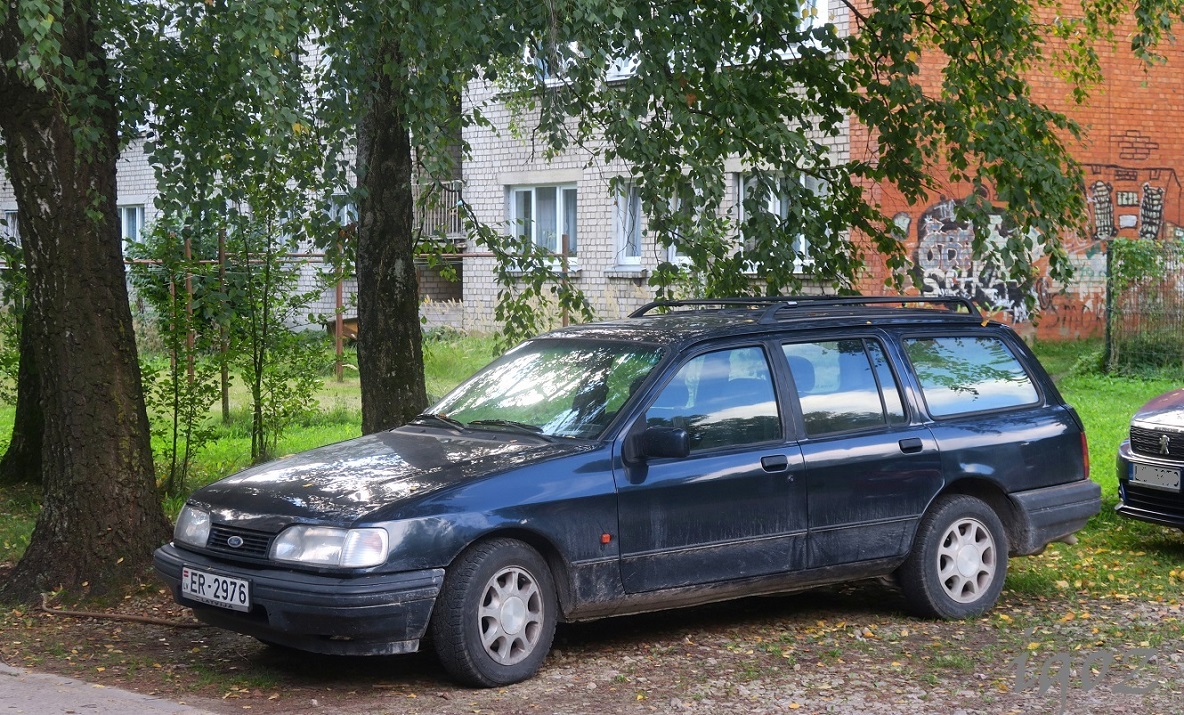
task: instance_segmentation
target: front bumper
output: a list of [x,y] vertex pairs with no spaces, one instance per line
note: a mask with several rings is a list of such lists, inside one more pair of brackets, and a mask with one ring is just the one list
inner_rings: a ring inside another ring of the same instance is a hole
[[[170,587],[177,602],[192,608],[196,616],[205,623],[255,637],[264,641],[312,652],[341,655],[379,655],[414,652],[425,632],[445,575],[443,569],[343,577],[230,563],[182,550],[168,543],[154,553],[154,569]],[[251,582],[251,611],[243,613],[184,599],[180,589],[181,570],[183,565]]]
[[1178,461],[1147,457],[1133,452],[1128,439],[1120,445],[1117,458],[1117,471],[1119,503],[1114,510],[1123,516],[1155,524],[1184,529],[1184,493],[1130,483],[1129,478],[1132,463],[1175,469],[1181,469],[1183,465]]
[[1012,493],[1010,498],[1019,516],[1017,533],[1012,534],[1012,552],[1021,555],[1038,554],[1051,542],[1067,537],[1083,528],[1089,519],[1101,511],[1101,487],[1088,479],[1055,486]]

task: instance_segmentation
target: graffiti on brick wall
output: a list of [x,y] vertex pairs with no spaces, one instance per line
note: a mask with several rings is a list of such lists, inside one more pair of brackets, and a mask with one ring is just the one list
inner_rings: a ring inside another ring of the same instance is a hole
[[1087,200],[1091,210],[1091,231],[1096,241],[1117,237],[1155,239],[1171,236],[1178,224],[1184,198],[1180,181],[1174,169],[1166,168],[1140,168],[1101,164],[1088,164],[1083,167],[1087,178]]
[[[1004,274],[996,267],[975,259],[973,253],[973,226],[956,218],[956,209],[961,200],[942,198],[939,202],[927,208],[917,219],[917,247],[914,260],[923,295],[968,297],[990,310],[1004,313],[1014,322],[1027,322],[1031,317],[1026,298],[1030,295],[1042,309],[1048,302],[1045,280],[1026,287],[1005,279]],[[1002,244],[1015,229],[997,214],[990,218],[989,241]],[[906,233],[912,221],[908,214],[899,214],[893,219]]]
[[[1106,275],[1104,241],[1117,237],[1152,239],[1184,237],[1184,229],[1175,221],[1164,218],[1170,213],[1174,219],[1181,208],[1181,187],[1174,169],[1125,169],[1118,167],[1095,165],[1086,167],[1093,180],[1085,186],[1091,211],[1091,229],[1084,235],[1066,240],[1065,247],[1074,269],[1073,282],[1062,290],[1043,277],[1027,287],[1007,280],[1000,270],[973,257],[973,226],[956,219],[956,209],[962,200],[943,197],[916,217],[902,211],[893,220],[906,235],[915,224],[917,241],[914,262],[923,295],[961,295],[1017,324],[1034,320],[1028,306],[1034,304],[1040,309],[1040,332],[1070,336],[1096,333],[1104,318]],[[991,217],[989,241],[1004,243],[1015,229],[998,215]]]

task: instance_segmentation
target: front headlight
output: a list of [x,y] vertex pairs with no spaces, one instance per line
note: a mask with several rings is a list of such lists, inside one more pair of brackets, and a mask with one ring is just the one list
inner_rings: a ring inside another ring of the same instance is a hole
[[384,563],[387,559],[388,537],[386,530],[381,528],[342,529],[328,527],[296,525],[288,528],[274,541],[271,551],[271,558],[277,561],[336,567],[359,568],[374,566]]
[[187,505],[181,511],[178,517],[174,532],[174,541],[204,548],[207,542],[211,525],[209,513]]

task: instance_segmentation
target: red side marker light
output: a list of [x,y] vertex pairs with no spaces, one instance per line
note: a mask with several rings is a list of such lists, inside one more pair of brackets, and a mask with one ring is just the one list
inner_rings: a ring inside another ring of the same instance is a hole
[[612,538],[611,534],[607,533],[603,533],[601,536],[601,543],[605,545],[611,543]]

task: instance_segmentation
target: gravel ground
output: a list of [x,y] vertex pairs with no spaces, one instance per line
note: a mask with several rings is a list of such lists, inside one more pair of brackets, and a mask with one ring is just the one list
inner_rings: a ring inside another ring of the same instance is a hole
[[[1051,714],[1176,715],[1184,713],[1182,615],[1179,604],[1130,600],[1045,599],[1006,592],[998,607],[982,619],[958,622],[923,621],[904,616],[899,593],[884,584],[868,582],[846,587],[560,627],[552,654],[536,678],[505,689],[473,690],[454,687],[428,654],[372,658],[330,658],[265,647],[250,639],[214,629],[181,630],[145,624],[65,618],[35,612],[11,614],[0,621],[0,657],[9,664],[126,688],[223,713],[288,713],[563,714],[723,712],[770,713],[933,713],[939,715]],[[128,599],[111,610],[179,617],[187,615],[157,591]]]

